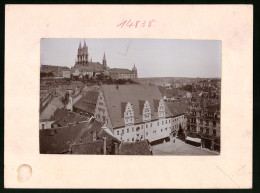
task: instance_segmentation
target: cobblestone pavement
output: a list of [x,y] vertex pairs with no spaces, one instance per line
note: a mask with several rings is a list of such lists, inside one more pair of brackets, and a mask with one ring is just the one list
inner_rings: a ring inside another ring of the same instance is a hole
[[177,138],[175,139],[175,143],[173,143],[173,139],[171,139],[171,141],[160,144],[153,146],[152,145],[153,155],[219,155],[219,153],[206,149],[201,149],[200,147],[196,147],[192,145],[186,143]]

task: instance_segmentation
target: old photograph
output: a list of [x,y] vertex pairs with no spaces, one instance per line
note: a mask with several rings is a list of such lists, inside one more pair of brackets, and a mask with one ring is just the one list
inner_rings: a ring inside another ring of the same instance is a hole
[[92,39],[84,38],[65,38],[42,38],[40,48],[40,69],[39,130],[40,154],[47,154],[140,155],[160,156],[165,155],[200,155],[215,156],[220,154],[221,148],[221,40],[187,40],[165,39]]

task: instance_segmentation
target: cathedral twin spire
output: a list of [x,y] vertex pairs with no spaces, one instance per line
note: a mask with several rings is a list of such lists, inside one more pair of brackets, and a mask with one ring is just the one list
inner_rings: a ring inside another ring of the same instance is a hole
[[[84,40],[83,48],[80,40],[79,44],[78,53],[76,61],[76,63],[80,63],[80,65],[83,61],[84,62],[88,63],[89,62],[88,57],[89,53],[88,55],[88,47],[87,47],[85,39]],[[104,67],[107,67],[107,63],[105,53],[104,54],[102,62]],[[91,57],[90,62],[92,62],[92,58]]]

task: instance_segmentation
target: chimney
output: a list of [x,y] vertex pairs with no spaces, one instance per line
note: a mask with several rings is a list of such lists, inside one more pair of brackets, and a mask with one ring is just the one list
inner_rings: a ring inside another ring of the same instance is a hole
[[103,152],[105,156],[106,154],[106,137],[103,137],[104,141],[104,149],[103,147],[104,150]]

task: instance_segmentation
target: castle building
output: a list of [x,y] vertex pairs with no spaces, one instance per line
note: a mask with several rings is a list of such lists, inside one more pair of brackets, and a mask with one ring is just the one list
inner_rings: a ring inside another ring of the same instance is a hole
[[99,93],[94,116],[96,120],[106,125],[111,131],[116,138],[123,142],[131,142],[147,140],[152,144],[162,140],[169,140],[172,129],[172,115],[166,104],[164,103],[163,98],[157,86],[155,85],[141,85],[102,85]]
[[[132,70],[119,68],[112,68],[112,69],[108,67],[105,53],[104,53],[102,61],[102,65],[100,62],[92,62],[92,59],[89,54],[87,45],[86,44],[85,39],[84,41],[83,48],[80,41],[74,67],[71,68],[71,74],[78,77],[82,78],[87,75],[89,76],[87,77],[94,77],[99,74],[103,73],[105,75],[109,76],[114,79],[137,79],[137,69],[134,64],[134,66]],[[65,76],[68,77],[68,75]]]

